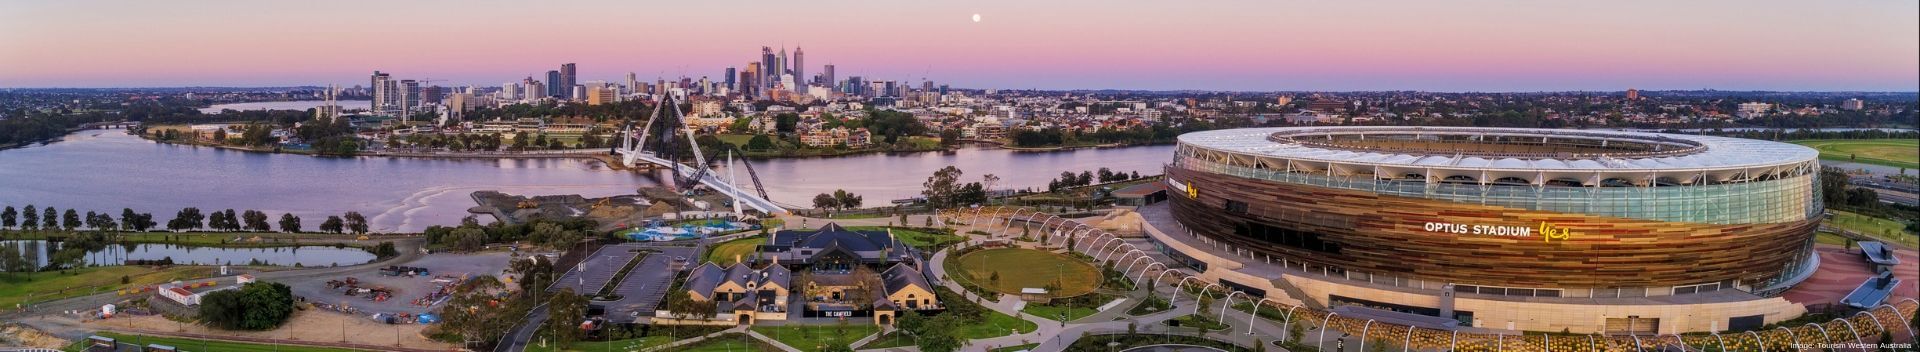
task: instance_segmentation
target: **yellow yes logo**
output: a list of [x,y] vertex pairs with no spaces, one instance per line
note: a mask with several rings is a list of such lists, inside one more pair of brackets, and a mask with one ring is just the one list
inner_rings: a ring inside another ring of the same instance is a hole
[[1556,240],[1566,241],[1570,236],[1570,229],[1557,227],[1545,222],[1540,222],[1539,231],[1544,241],[1549,242]]
[[1197,199],[1197,187],[1189,183],[1186,188],[1187,194],[1190,199]]

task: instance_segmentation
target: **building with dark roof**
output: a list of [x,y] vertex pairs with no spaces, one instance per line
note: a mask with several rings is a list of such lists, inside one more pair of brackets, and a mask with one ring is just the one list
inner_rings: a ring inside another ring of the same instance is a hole
[[852,231],[832,222],[819,229],[811,231],[786,230],[778,231],[768,238],[768,242],[760,247],[760,258],[807,267],[817,272],[848,272],[856,265],[879,267],[894,263],[911,262],[911,251],[895,239],[889,231]]
[[787,320],[789,288],[792,277],[791,271],[775,262],[763,268],[756,269],[746,263],[739,263],[723,268],[711,261],[691,270],[682,286],[694,301],[714,301],[717,311],[725,318],[731,318],[747,325],[757,320]]

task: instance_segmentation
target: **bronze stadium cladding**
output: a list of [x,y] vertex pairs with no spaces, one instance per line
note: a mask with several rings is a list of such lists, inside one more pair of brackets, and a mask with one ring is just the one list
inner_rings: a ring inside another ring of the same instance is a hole
[[[1566,288],[1649,287],[1699,284],[1738,279],[1748,285],[1773,279],[1799,254],[1811,237],[1819,219],[1791,223],[1724,225],[1668,222],[1515,209],[1258,180],[1200,172],[1169,165],[1168,176],[1197,188],[1197,200],[1175,191],[1171,197],[1173,215],[1192,230],[1237,247],[1284,258],[1353,271],[1453,283],[1515,287]],[[1537,236],[1517,237],[1429,232],[1424,225],[1429,222],[1461,224],[1536,227],[1542,222],[1572,231],[1569,239],[1548,242]],[[1318,234],[1320,239],[1340,245],[1338,254],[1303,249],[1234,234],[1244,221]],[[1228,199],[1246,203],[1244,211],[1227,211]]]

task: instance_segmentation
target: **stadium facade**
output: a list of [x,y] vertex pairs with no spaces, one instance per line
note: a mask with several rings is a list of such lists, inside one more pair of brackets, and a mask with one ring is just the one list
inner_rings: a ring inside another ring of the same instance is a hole
[[1446,325],[1515,330],[1651,334],[1748,328],[1798,317],[1806,310],[1777,296],[1812,273],[1820,260],[1811,248],[1821,214],[1817,151],[1791,144],[1732,138],[1636,132],[1489,128],[1393,127],[1300,127],[1221,130],[1183,134],[1167,172],[1168,204],[1143,208],[1150,235],[1168,255],[1237,290],[1417,325]]

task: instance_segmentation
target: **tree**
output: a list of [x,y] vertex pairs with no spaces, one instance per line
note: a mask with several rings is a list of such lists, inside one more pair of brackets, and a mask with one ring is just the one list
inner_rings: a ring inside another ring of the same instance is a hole
[[24,206],[23,217],[23,222],[19,225],[23,229],[37,229],[39,221],[39,214],[36,210],[35,206],[31,205]]
[[208,325],[218,328],[233,330],[269,330],[279,326],[291,316],[294,309],[292,295],[288,286],[279,283],[261,281],[246,284],[237,290],[214,291],[203,296],[199,310],[199,318]]
[[59,220],[59,213],[54,207],[46,207],[41,218],[42,222],[41,228],[48,229],[56,229],[60,227]]
[[320,231],[328,233],[339,233],[343,232],[344,226],[344,221],[338,216],[328,216],[319,227]]
[[224,231],[226,227],[226,223],[228,220],[223,212],[218,211],[214,211],[208,214],[207,223],[207,227],[216,231]]
[[813,199],[813,207],[820,209],[836,209],[840,207],[840,205],[837,198],[830,194],[824,193],[816,195]]
[[157,224],[153,219],[153,215],[150,213],[140,213],[137,217],[138,222],[134,223],[134,227],[136,231],[144,232],[155,227]]
[[714,303],[710,301],[704,301],[694,300],[686,290],[676,290],[669,293],[666,299],[666,308],[674,317],[682,319],[705,319],[713,317],[716,313]]
[[251,231],[262,232],[271,231],[271,226],[268,221],[268,217],[264,212],[256,210],[247,210],[242,215],[245,224],[245,228]]
[[859,208],[861,205],[863,200],[861,196],[847,192],[842,189],[837,189],[833,195],[838,206],[844,209],[849,208]]
[[953,197],[960,189],[958,181],[963,172],[956,167],[950,165],[936,171],[923,184],[922,194],[930,205],[937,208],[947,207],[955,205]]
[[139,224],[139,215],[129,208],[123,208],[121,215],[121,226],[123,231],[135,229]]
[[205,217],[197,208],[191,207],[180,209],[174,219],[168,222],[167,227],[169,230],[178,231],[193,229],[198,229],[203,227],[202,222]]
[[746,150],[759,151],[765,151],[774,150],[776,147],[771,138],[766,135],[754,135],[747,143],[745,147]]
[[928,319],[924,324],[920,324],[920,330],[914,332],[917,347],[923,352],[948,352],[960,350],[965,341],[961,339],[954,333],[962,324],[956,315],[948,314]]
[[580,323],[586,319],[586,314],[588,299],[584,296],[577,294],[569,288],[560,291],[548,299],[548,305],[550,317],[547,321],[548,330],[553,336],[556,344],[561,350],[571,346],[573,342],[581,337]]
[[233,209],[226,209],[223,213],[223,223],[221,229],[227,231],[238,231],[242,228],[239,217]]
[[364,234],[368,232],[368,225],[367,220],[361,213],[350,211],[344,214],[345,225],[348,230],[356,234]]
[[290,213],[283,214],[278,223],[283,232],[296,233],[301,232],[301,227],[300,218]]
[[6,206],[4,210],[0,210],[0,228],[14,228],[17,224],[18,212],[13,206]]

